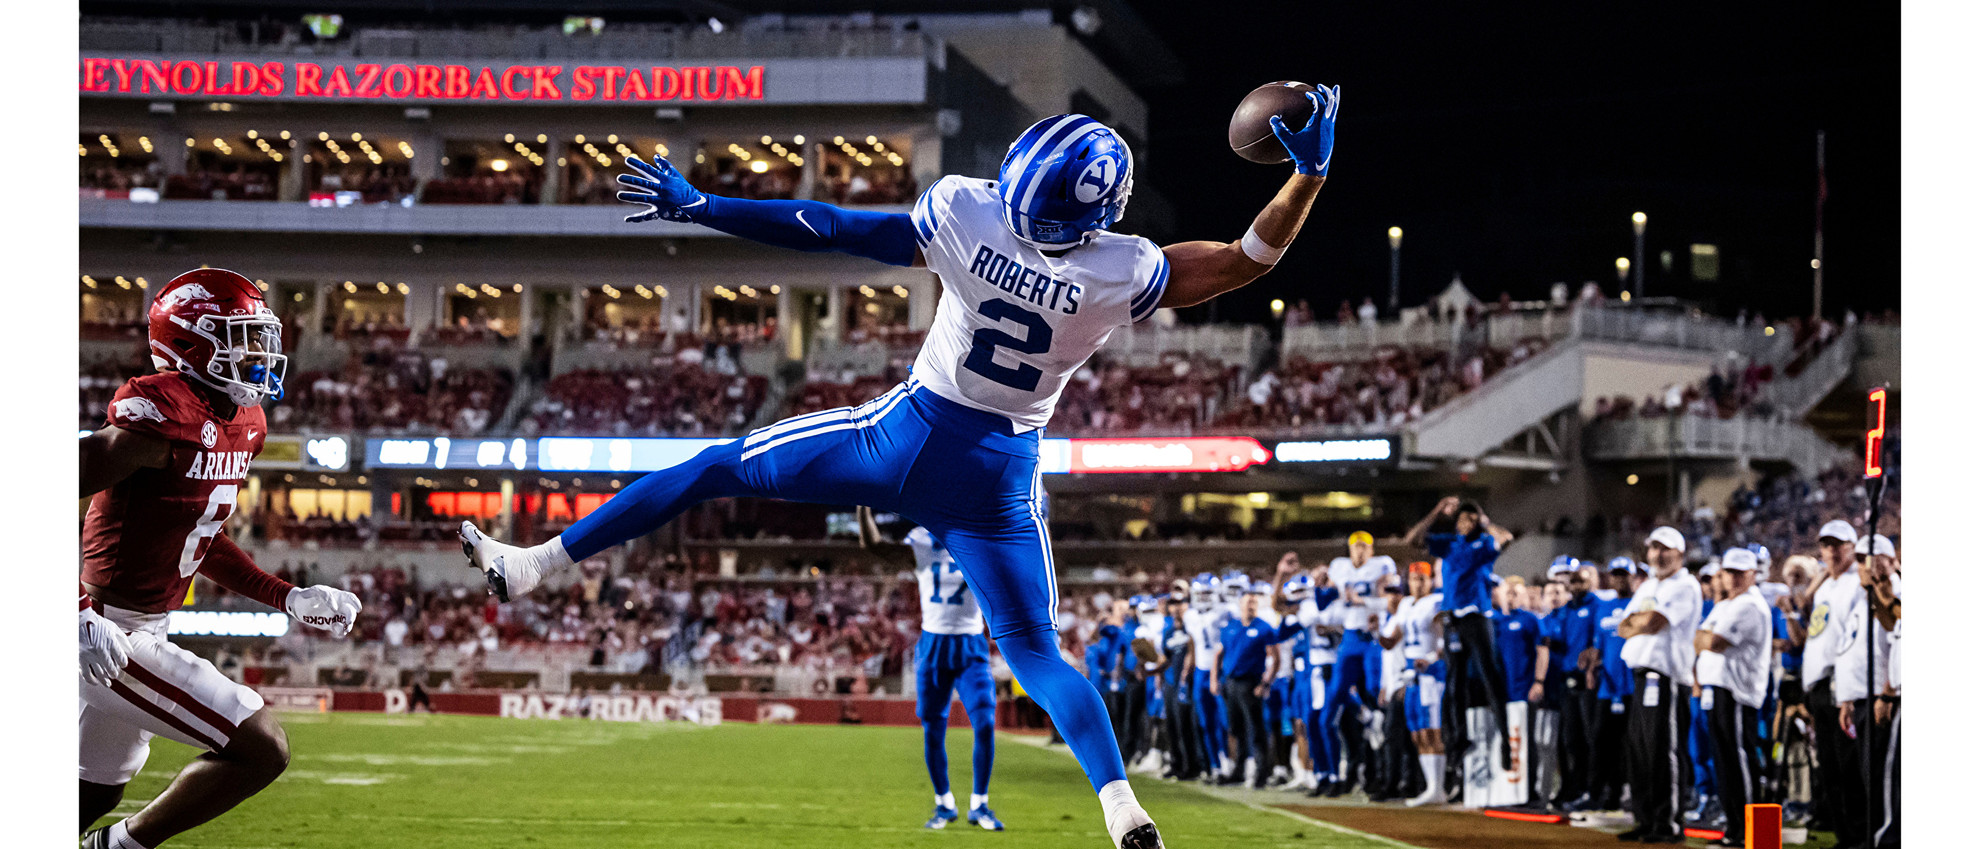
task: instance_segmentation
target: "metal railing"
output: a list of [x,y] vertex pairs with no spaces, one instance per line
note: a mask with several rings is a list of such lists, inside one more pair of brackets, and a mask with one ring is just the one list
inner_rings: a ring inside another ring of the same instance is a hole
[[1780,376],[1766,385],[1767,398],[1788,418],[1801,419],[1847,378],[1854,368],[1859,346],[1859,339],[1855,326],[1841,329],[1837,338],[1813,357],[1799,373],[1793,376]]
[[1408,321],[1395,319],[1366,324],[1325,324],[1286,328],[1281,351],[1287,357],[1365,356],[1382,347],[1457,348],[1481,343],[1505,349],[1533,337],[1550,341],[1576,338],[1738,353],[1759,362],[1781,363],[1792,354],[1792,344],[1784,333],[1769,337],[1762,329],[1689,310],[1603,306],[1576,306],[1565,309],[1529,310],[1484,316],[1475,326],[1455,317]]
[[1634,460],[1667,458],[1772,460],[1789,462],[1805,475],[1814,475],[1846,459],[1849,454],[1800,422],[1785,419],[1745,416],[1728,419],[1684,415],[1655,418],[1637,418],[1598,422],[1589,426],[1583,439],[1589,457],[1601,460]]

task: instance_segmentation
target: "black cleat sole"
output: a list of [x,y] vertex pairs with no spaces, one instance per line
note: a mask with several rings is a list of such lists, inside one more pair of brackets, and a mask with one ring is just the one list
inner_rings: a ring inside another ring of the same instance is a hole
[[1163,842],[1154,824],[1150,823],[1138,827],[1123,835],[1119,849],[1164,849]]
[[[506,580],[499,574],[493,570],[482,570],[490,593],[496,596],[500,602],[507,604],[510,600]],[[473,545],[464,538],[461,542],[461,548],[471,568],[481,569],[476,562]]]

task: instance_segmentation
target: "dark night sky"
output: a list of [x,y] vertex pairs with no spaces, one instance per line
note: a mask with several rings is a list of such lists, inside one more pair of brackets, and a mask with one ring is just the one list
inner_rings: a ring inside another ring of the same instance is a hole
[[[1298,241],[1276,272],[1216,305],[1220,320],[1261,320],[1271,298],[1308,298],[1324,320],[1343,298],[1387,300],[1390,225],[1404,228],[1402,304],[1420,303],[1459,274],[1480,298],[1544,298],[1552,282],[1596,280],[1615,293],[1614,258],[1631,253],[1631,212],[1648,213],[1646,293],[1698,299],[1727,314],[1745,306],[1775,316],[1809,311],[1816,178],[1815,130],[1827,130],[1829,192],[1825,227],[1827,312],[1897,307],[1899,259],[1899,21],[1893,8],[1817,4],[1764,13],[1736,4],[1577,4],[1539,11],[1536,4],[1315,4],[1296,16],[1204,14],[1204,4],[1161,3],[1139,10],[1185,60],[1183,84],[1147,91],[1152,109],[1146,178],[1177,206],[1179,238],[1235,239],[1284,178],[1287,166],[1252,165],[1229,152],[1225,137],[1230,111],[1256,85],[1285,78],[1343,86],[1331,177]],[[1692,242],[1718,244],[1723,275],[1716,284],[1691,282],[1686,272]],[[1661,250],[1674,251],[1674,274],[1660,272]]]

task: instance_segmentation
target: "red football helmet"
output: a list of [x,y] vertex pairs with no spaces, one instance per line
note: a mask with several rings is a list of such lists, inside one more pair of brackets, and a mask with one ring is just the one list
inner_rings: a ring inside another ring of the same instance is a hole
[[228,396],[235,404],[245,407],[259,406],[266,397],[281,397],[286,358],[282,352],[282,328],[279,318],[270,310],[256,285],[238,273],[221,269],[203,268],[181,274],[164,285],[151,302],[148,312],[151,358],[160,370],[176,370]]

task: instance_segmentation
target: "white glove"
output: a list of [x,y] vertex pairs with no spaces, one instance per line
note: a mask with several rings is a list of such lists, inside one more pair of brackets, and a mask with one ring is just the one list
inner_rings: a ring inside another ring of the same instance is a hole
[[331,632],[334,637],[344,637],[351,631],[361,607],[358,597],[347,591],[323,585],[293,588],[288,596],[285,606],[289,614],[306,625]]
[[90,608],[82,608],[79,613],[79,666],[81,677],[88,683],[106,687],[120,677],[130,655],[130,644],[127,636],[122,629]]

